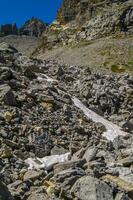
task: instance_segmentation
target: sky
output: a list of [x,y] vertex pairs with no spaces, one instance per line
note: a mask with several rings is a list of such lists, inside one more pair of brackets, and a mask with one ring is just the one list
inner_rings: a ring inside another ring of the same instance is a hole
[[32,17],[36,17],[44,21],[45,22],[50,23],[55,19],[57,11],[61,4],[62,0],[0,0],[0,24],[13,23],[15,23],[16,22],[18,27],[20,27],[26,20],[31,18]]

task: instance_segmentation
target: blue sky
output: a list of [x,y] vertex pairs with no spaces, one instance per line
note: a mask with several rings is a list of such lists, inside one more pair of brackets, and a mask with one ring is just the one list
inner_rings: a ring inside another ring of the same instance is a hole
[[0,24],[10,23],[14,23],[16,22],[18,26],[21,26],[25,21],[33,16],[38,18],[44,21],[49,23],[53,21],[55,19],[56,13],[62,1],[63,0],[0,0]]

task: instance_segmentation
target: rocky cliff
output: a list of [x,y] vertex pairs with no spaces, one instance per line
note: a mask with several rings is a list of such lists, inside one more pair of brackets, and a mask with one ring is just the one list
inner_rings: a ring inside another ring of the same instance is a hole
[[133,19],[133,4],[131,0],[124,0],[126,1],[118,0],[104,0],[106,1],[100,0],[64,0],[61,7],[58,12],[57,19],[43,34],[41,44],[41,48],[45,47],[45,48],[51,48],[54,46],[59,46],[73,43],[78,42],[83,40],[88,41],[104,37],[112,36],[131,35],[133,32],[133,25],[132,27]]

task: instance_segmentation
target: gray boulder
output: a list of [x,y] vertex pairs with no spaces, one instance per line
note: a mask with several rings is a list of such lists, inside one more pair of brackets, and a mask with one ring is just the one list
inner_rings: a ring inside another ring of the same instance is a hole
[[8,189],[0,180],[0,200],[13,200],[13,198]]
[[4,85],[0,85],[0,104],[3,102],[8,105],[12,106],[16,106],[17,104],[14,93],[12,91],[10,87],[11,86],[6,85],[8,84],[2,84]]
[[113,192],[111,188],[105,183],[96,178],[89,176],[84,176],[77,180],[73,187],[71,191],[72,195],[78,199],[83,200],[113,200]]
[[70,197],[70,192],[69,192],[71,188],[77,180],[78,179],[86,174],[84,170],[80,168],[71,168],[61,171],[53,176],[50,180],[55,183],[56,183],[56,193],[60,195],[58,196],[66,197]]

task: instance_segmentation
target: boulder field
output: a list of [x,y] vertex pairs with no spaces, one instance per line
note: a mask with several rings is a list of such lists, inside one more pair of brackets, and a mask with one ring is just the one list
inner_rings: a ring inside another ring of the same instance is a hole
[[[0,46],[0,200],[53,200],[63,199],[88,200],[129,200],[133,199],[133,111],[133,77],[128,74],[105,74],[97,72],[93,72],[86,66],[76,66],[60,64],[53,60],[48,61],[25,56],[13,47],[5,43],[1,43]],[[105,122],[113,126],[115,131],[117,126],[123,134],[119,134],[117,130],[114,138],[104,137],[107,130],[110,137],[112,133],[108,131]],[[76,98],[80,104],[75,104],[74,98]],[[27,160],[32,162],[31,169]],[[86,114],[86,110],[90,113],[95,113],[90,115]]]

